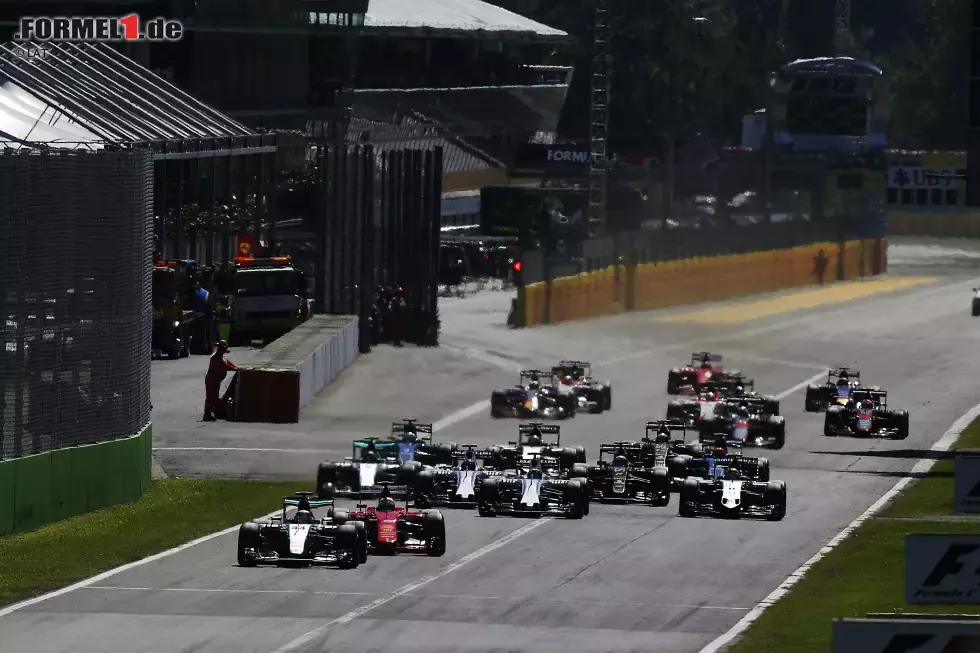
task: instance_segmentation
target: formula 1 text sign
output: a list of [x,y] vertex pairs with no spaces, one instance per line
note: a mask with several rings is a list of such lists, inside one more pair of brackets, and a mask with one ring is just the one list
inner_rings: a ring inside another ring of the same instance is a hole
[[181,22],[161,17],[157,17],[143,21],[136,13],[123,16],[32,16],[20,18],[18,32],[13,39],[19,42],[44,43],[73,43],[139,41],[166,42],[178,41],[183,37],[184,29]]

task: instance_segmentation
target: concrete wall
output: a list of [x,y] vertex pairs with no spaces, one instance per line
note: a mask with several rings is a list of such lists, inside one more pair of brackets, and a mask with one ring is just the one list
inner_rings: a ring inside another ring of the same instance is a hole
[[32,529],[61,519],[139,499],[151,485],[152,429],[148,424],[139,434],[120,440],[60,449],[0,462],[0,536]]
[[606,269],[553,280],[531,284],[518,291],[518,324],[531,326],[606,315],[635,310],[647,310],[723,299],[818,283],[813,274],[814,258],[822,248],[830,256],[825,280],[846,279],[884,273],[886,266],[886,243],[884,239],[865,239],[839,243],[820,243],[796,248],[736,255],[698,258]]

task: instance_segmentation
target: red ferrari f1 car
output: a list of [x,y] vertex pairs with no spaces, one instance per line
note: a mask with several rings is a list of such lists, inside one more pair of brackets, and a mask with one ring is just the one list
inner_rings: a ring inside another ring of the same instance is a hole
[[[384,483],[376,508],[359,503],[357,510],[348,512],[346,521],[365,523],[368,552],[377,555],[393,555],[401,552],[422,553],[434,557],[442,556],[446,550],[446,536],[445,525],[442,513],[437,510],[412,511],[406,499],[406,505],[402,507],[397,506],[388,489]],[[337,521],[336,511],[333,520]]]

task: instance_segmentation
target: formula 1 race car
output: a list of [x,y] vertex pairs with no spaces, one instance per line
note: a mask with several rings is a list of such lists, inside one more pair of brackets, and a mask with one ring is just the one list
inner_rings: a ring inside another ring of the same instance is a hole
[[743,516],[762,517],[771,521],[782,520],[786,512],[786,484],[781,481],[756,482],[746,478],[735,468],[717,465],[713,469],[714,477],[709,479],[693,477],[686,478],[680,490],[678,514],[683,517],[695,517],[701,515],[707,515],[716,517],[737,518]]
[[[539,456],[534,455],[526,466],[521,466],[515,473],[501,476],[489,476],[484,478],[477,491],[477,503],[480,516],[487,517],[502,515],[553,516],[580,519],[589,513],[589,486],[587,477],[563,478],[549,474],[542,468]],[[573,474],[579,471],[574,469],[569,472]]]
[[836,436],[845,435],[870,437],[874,436],[898,439],[906,439],[909,434],[909,412],[902,410],[890,410],[887,406],[887,392],[876,388],[856,388],[851,391],[850,400],[845,406],[838,405],[829,407],[825,416],[824,431],[825,436]]
[[[442,556],[446,550],[446,533],[443,515],[437,510],[412,511],[406,501],[405,507],[398,507],[391,495],[387,484],[383,484],[377,507],[370,507],[365,504],[358,504],[357,509],[344,515],[346,522],[359,522],[365,525],[368,552],[377,555],[393,555],[400,552],[423,553],[432,557]],[[333,518],[337,519],[336,511]]]
[[592,499],[602,502],[639,502],[648,503],[654,506],[665,506],[669,504],[671,489],[671,479],[666,465],[656,465],[660,457],[653,449],[653,443],[645,437],[643,442],[618,442],[600,445],[600,457],[596,465],[589,467],[589,487]]
[[741,444],[733,441],[727,441],[723,438],[719,438],[715,443],[704,443],[699,454],[687,457],[684,463],[684,478],[693,477],[708,479],[714,478],[718,467],[734,469],[740,473],[743,478],[756,482],[768,482],[770,478],[770,461],[764,457],[752,457],[744,456]]
[[[489,467],[495,470],[515,470],[527,465],[533,459],[538,459],[541,466],[549,471],[563,472],[570,469],[577,464],[583,464],[587,461],[585,448],[580,446],[564,447],[560,446],[560,426],[554,424],[528,423],[519,425],[518,441],[502,445],[495,445],[489,449]],[[553,439],[544,439],[553,435]]]
[[585,410],[591,413],[601,413],[612,408],[611,382],[599,382],[592,377],[591,364],[583,361],[561,361],[558,365],[552,368],[552,375],[560,392],[573,394],[578,400],[578,409]]
[[724,373],[722,356],[705,352],[694,352],[692,356],[690,366],[675,368],[668,372],[667,393],[671,395],[686,394],[697,394],[705,384],[709,383],[717,375]]
[[520,383],[514,387],[495,390],[491,395],[491,418],[512,417],[538,419],[564,419],[575,416],[578,405],[578,399],[574,394],[559,392],[554,377],[551,373],[538,370],[523,370],[521,374]]
[[698,424],[701,441],[715,442],[720,437],[746,445],[763,446],[774,449],[782,449],[785,443],[785,418],[774,413],[779,410],[777,401],[774,407],[772,398],[744,396],[730,398],[715,404],[711,415],[702,417]]
[[825,411],[831,404],[843,405],[848,402],[851,391],[855,388],[860,386],[861,374],[859,370],[841,367],[828,370],[828,378],[824,385],[820,386],[814,385],[809,385],[806,390],[805,401],[805,412],[818,412]]
[[467,508],[476,507],[476,492],[479,485],[487,475],[502,475],[503,471],[483,469],[482,462],[491,459],[490,450],[477,450],[474,444],[463,444],[463,451],[456,451],[454,465],[442,465],[421,470],[418,474],[413,495],[417,507],[449,506]]
[[[238,538],[238,564],[243,567],[252,567],[263,564],[306,566],[321,565],[336,565],[342,568],[354,568],[367,560],[367,537],[364,527],[333,520],[333,500],[310,500],[311,492],[298,492],[295,497],[284,497],[282,515],[267,522],[250,521],[241,525]],[[318,520],[313,516],[312,509],[327,506],[327,515]],[[288,506],[297,506],[297,511],[292,518],[287,517]]]
[[703,416],[710,416],[713,412],[715,404],[724,399],[714,383],[703,385],[695,397],[687,397],[671,400],[668,404],[666,411],[666,420],[681,422],[689,427],[695,426]]

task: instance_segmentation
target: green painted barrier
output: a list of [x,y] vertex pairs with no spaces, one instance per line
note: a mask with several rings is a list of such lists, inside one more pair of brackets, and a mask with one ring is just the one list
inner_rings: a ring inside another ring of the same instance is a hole
[[139,434],[122,440],[67,448],[0,462],[0,536],[35,528],[50,522],[117,504],[137,500],[151,485],[152,429],[148,424]]
[[71,478],[72,449],[58,449],[50,452],[51,462],[51,507],[53,520],[60,520],[86,511],[86,494],[79,491],[66,481]]
[[51,506],[52,484],[52,468],[50,452],[14,459],[15,479],[14,501],[15,511],[15,531],[29,530],[53,521]]
[[15,475],[15,468],[11,461],[4,463],[0,463],[0,536],[9,534],[13,532],[15,527],[14,511]]

